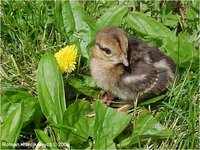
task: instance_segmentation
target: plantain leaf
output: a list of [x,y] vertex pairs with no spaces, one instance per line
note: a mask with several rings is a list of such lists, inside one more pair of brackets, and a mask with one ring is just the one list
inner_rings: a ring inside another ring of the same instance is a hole
[[[76,130],[72,130],[74,131],[73,133],[71,129],[62,129],[61,135],[61,139],[62,141],[66,141],[67,140],[72,142],[73,143],[78,143],[81,141],[86,141],[89,135],[89,132],[86,131],[89,131],[89,126],[87,126],[87,120],[84,119],[85,115],[89,113],[90,109],[90,103],[86,101],[80,100],[78,100],[76,101],[68,107],[64,114],[63,119],[63,125],[70,127]],[[75,139],[73,135],[75,134],[76,140],[73,139]],[[77,124],[78,120],[80,122]],[[83,119],[83,120],[80,119],[84,118]],[[71,133],[71,138],[70,136]],[[81,127],[83,128],[80,128]],[[81,132],[78,132],[79,131]],[[85,132],[82,132],[83,131]]]
[[35,131],[36,135],[40,142],[41,141],[43,143],[45,148],[54,150],[57,149],[58,149],[55,144],[55,142],[53,142],[53,140],[49,137],[42,131],[38,129],[35,129]]
[[86,116],[81,117],[75,124],[74,126],[75,130],[75,132],[71,132],[69,136],[68,140],[70,143],[76,145],[74,144],[85,142],[88,140],[89,136],[93,137],[91,136],[93,135],[94,119],[96,118],[90,118],[85,115]]
[[71,86],[75,88],[75,89],[81,93],[83,93],[83,94],[94,98],[98,98],[99,92],[94,89],[95,85],[94,81],[91,77],[87,76],[83,76],[83,78],[73,77],[69,78],[69,81],[68,81]]
[[191,68],[195,70],[199,68],[199,51],[190,43],[184,39],[180,36],[181,37],[168,38],[164,38],[163,41],[163,46],[164,48],[167,52],[173,59],[180,67],[187,68],[191,66]]
[[167,138],[172,135],[173,132],[169,129],[168,128],[161,125],[146,109],[144,109],[139,116],[136,121],[134,125],[132,135],[119,144],[120,147],[125,147],[138,143],[142,141],[145,141],[149,139],[150,138],[157,138],[155,139],[163,138]]
[[59,67],[55,58],[52,54],[47,52],[43,56],[40,61],[39,64],[36,75],[39,100],[40,105],[43,113],[50,123],[62,123],[63,114],[66,109],[63,80],[62,75],[60,72]]
[[97,21],[97,22],[98,29],[101,29],[109,25],[110,26],[117,26],[121,24],[122,22],[122,20],[127,13],[128,13],[128,9],[126,5],[120,4],[122,5],[118,5],[106,10],[106,11]]
[[23,106],[24,110],[23,117],[23,127],[31,121],[36,109],[37,102],[35,98],[27,92],[14,90],[7,90],[2,93],[1,106],[1,118],[3,122],[9,117],[10,113],[12,113],[14,109],[15,110],[17,105],[23,101]]
[[76,30],[75,21],[73,17],[73,14],[71,6],[68,0],[68,2],[58,2],[60,1],[56,2],[56,3],[60,3],[62,7],[61,8],[61,12],[64,25],[65,29],[65,32],[70,35],[72,35]]
[[170,30],[162,24],[154,19],[150,17],[145,15],[145,14],[138,12],[132,12],[134,13],[129,13],[125,19],[127,24],[136,31],[144,35],[149,36],[162,38],[165,37],[172,37],[174,36]]
[[133,115],[128,115],[124,112],[118,112],[117,110],[110,108],[109,108],[104,105],[97,102],[94,105],[94,109],[96,116],[94,128],[94,133],[95,143],[94,148],[97,149],[106,149],[115,148],[114,141],[113,143],[114,138],[118,136],[129,124],[131,120],[132,116]]
[[[14,146],[18,139],[20,131],[22,127],[23,119],[22,121],[23,111],[23,106],[22,106],[23,101],[22,103],[17,103],[15,106],[15,110],[13,105],[13,110],[10,110],[9,116],[6,117],[4,121],[1,125],[1,143],[0,148],[3,149],[14,149]],[[7,144],[11,143],[14,145],[12,146],[7,146]]]
[[66,33],[67,36],[68,34],[69,43],[76,43],[77,46],[81,52],[81,55],[88,59],[90,54],[91,42],[95,41],[94,40],[94,35],[96,27],[95,23],[89,15],[87,15],[83,8],[83,7],[79,1],[76,1],[71,0],[67,1],[62,1],[58,3],[62,3],[62,16],[65,29]]

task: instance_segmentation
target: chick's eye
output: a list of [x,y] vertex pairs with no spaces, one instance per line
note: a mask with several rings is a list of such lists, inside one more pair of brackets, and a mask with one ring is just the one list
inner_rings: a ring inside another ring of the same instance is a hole
[[111,50],[108,48],[102,48],[103,51],[107,54],[111,54]]
[[111,50],[110,49],[106,47],[102,47],[99,43],[96,43],[97,46],[108,55],[111,54]]

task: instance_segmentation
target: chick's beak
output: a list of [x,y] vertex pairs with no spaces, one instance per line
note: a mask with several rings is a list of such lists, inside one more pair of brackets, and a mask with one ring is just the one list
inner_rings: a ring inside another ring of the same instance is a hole
[[127,55],[126,54],[122,54],[120,57],[120,61],[126,66],[129,66],[128,59],[127,60]]

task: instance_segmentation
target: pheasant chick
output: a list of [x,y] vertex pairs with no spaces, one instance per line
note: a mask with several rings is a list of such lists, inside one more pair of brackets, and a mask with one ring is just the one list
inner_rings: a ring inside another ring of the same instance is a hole
[[143,99],[146,97],[158,94],[165,90],[168,85],[173,79],[176,66],[172,59],[166,55],[160,52],[157,48],[146,45],[145,43],[133,38],[128,38],[126,34],[122,29],[114,27],[107,27],[98,32],[96,36],[96,40],[92,52],[90,66],[92,76],[96,82],[97,86],[101,88],[106,92],[110,92],[121,99],[128,100],[135,100],[136,98]]

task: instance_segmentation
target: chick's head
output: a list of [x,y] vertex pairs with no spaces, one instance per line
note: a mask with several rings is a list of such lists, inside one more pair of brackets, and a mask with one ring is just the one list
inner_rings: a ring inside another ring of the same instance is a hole
[[128,39],[125,33],[122,29],[114,27],[107,27],[97,33],[94,49],[93,47],[93,55],[94,55],[100,59],[101,59],[108,63],[113,64],[117,64],[122,63],[126,66],[128,66],[127,54],[128,48]]

